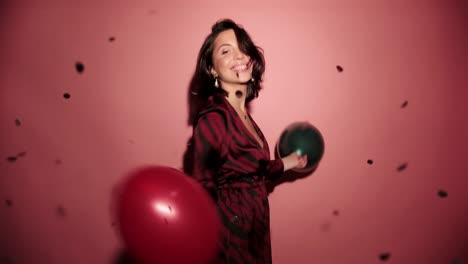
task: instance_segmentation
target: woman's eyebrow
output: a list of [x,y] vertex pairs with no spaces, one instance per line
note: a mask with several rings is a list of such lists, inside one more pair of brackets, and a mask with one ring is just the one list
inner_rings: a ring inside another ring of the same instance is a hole
[[226,46],[231,46],[231,45],[227,43],[224,43],[220,45],[217,49],[217,52],[221,47]]

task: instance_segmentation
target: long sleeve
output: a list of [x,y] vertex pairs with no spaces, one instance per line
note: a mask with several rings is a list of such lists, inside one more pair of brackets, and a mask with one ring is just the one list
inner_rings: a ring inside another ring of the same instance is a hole
[[226,130],[225,117],[219,112],[213,111],[205,114],[198,119],[193,131],[193,166],[192,177],[200,183],[205,188],[215,201],[217,200],[216,189],[216,174],[219,167],[224,158],[222,156],[224,146],[225,148],[224,142],[226,142]]
[[284,165],[281,159],[279,158],[277,158],[277,159],[265,161],[265,163],[263,164],[266,174],[267,180],[275,180],[281,176],[283,174],[284,170]]

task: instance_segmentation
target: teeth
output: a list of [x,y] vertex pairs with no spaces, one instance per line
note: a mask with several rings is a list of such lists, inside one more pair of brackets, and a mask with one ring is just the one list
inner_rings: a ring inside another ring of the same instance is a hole
[[247,68],[247,66],[245,65],[240,65],[236,66],[232,69],[237,70],[243,70]]

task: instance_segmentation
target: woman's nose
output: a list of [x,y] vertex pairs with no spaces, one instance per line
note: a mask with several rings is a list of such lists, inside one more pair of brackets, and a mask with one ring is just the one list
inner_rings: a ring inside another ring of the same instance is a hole
[[235,58],[238,59],[242,59],[246,56],[245,55],[242,51],[237,51],[235,55],[236,55]]

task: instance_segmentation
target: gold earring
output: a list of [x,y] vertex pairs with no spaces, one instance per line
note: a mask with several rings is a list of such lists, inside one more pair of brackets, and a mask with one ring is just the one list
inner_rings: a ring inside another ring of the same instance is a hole
[[215,78],[215,82],[214,86],[217,88],[219,88],[219,85],[217,76],[213,77]]

